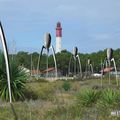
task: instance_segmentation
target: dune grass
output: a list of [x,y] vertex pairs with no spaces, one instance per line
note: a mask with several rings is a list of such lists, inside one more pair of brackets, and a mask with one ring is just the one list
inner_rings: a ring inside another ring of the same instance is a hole
[[[66,91],[63,86],[65,82],[69,82],[67,81],[53,81],[55,82],[38,81],[30,82],[26,83],[26,91],[25,96],[26,96],[25,100],[20,102],[21,101],[15,102],[13,103],[13,107],[18,119],[19,120],[94,120],[92,119],[101,120],[119,120],[120,116],[116,117],[111,116],[111,111],[116,110],[120,110],[120,107],[118,107],[119,104],[119,91],[120,87],[116,87],[116,85],[114,84],[108,87],[107,80],[104,80],[104,83],[102,89],[100,85],[99,79],[94,79],[92,80],[78,81],[74,80],[70,80],[69,83],[69,90]],[[10,104],[0,101],[0,119],[3,120],[15,120],[15,115],[12,108]],[[109,104],[109,97],[111,101]],[[106,106],[103,106],[104,102]],[[113,107],[116,105],[117,107]]]

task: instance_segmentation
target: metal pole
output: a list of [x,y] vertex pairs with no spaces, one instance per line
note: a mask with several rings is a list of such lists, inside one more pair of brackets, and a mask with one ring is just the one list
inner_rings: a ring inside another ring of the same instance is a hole
[[102,63],[102,59],[101,62],[101,88],[103,85],[103,68],[104,70]]
[[69,63],[68,72],[68,76],[70,74],[70,70],[72,69],[70,69],[71,65],[71,62],[73,55],[71,55]]
[[12,102],[12,98],[11,91],[10,78],[10,69],[9,60],[7,46],[6,41],[4,33],[1,22],[0,23],[0,35],[2,43],[3,49],[5,60],[6,67],[7,77],[8,84],[9,96],[9,100],[11,104]]
[[115,60],[116,59],[112,58],[111,61],[113,61],[114,66],[116,74],[116,83],[118,87],[119,83],[117,76],[117,70]]
[[92,77],[92,76],[94,72],[93,73],[93,68],[92,64],[88,65],[90,66],[90,72],[91,70],[90,74],[91,72],[90,76]]
[[76,57],[74,55],[74,75],[76,75]]
[[[111,85],[110,73],[110,70],[109,73],[109,85]],[[110,69],[110,60],[108,60],[108,63]]]
[[37,67],[37,78],[38,80],[40,66],[41,59],[43,50],[45,47],[43,45],[41,51],[39,54]]
[[32,52],[31,54],[31,78],[32,76]]
[[46,78],[48,78],[48,50],[46,50],[46,53],[47,57],[46,55],[47,59],[46,63],[47,71]]
[[82,79],[82,72],[81,61],[79,55],[77,55],[79,64],[79,66],[81,77]]
[[51,47],[53,54],[54,61],[55,65],[56,77],[57,78],[58,77],[57,68],[57,64],[55,55],[55,51],[53,46],[51,46]]

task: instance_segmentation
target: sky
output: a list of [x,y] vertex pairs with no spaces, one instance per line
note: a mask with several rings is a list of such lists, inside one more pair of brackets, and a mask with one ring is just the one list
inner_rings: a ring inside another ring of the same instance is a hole
[[44,43],[44,35],[47,31],[51,34],[52,38],[52,44],[55,48],[55,32],[56,24],[59,20],[62,25],[62,49],[67,49],[68,51],[72,51],[73,47],[77,46],[80,53],[89,53],[96,52],[100,50],[103,50],[110,47],[114,49],[120,48],[120,0],[0,0],[0,22],[1,20],[6,35],[7,43],[9,51],[13,51],[13,43],[17,52],[22,50],[30,52],[40,51],[41,48]]

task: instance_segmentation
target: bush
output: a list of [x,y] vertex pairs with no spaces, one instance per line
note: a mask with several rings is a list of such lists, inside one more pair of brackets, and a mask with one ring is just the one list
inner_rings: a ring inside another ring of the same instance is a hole
[[[19,99],[23,99],[24,97],[24,93],[25,85],[27,78],[27,74],[24,69],[25,68],[19,67],[17,66],[15,62],[16,61],[10,61],[10,74],[11,80],[10,82],[11,86],[12,100],[14,101]],[[1,52],[0,54],[0,97],[4,100],[8,101],[9,99],[9,93],[7,79],[6,68],[3,54]]]
[[107,106],[112,106],[110,107],[118,105],[120,101],[118,100],[120,100],[120,96],[117,91],[109,88],[107,89],[106,89],[102,92],[101,97],[101,101],[102,105]]
[[62,84],[62,88],[66,91],[70,90],[71,85],[70,84],[68,81],[66,81]]
[[96,104],[96,102],[98,99],[100,95],[100,92],[92,89],[87,89],[77,94],[77,104],[88,107],[88,106],[92,106],[95,102]]

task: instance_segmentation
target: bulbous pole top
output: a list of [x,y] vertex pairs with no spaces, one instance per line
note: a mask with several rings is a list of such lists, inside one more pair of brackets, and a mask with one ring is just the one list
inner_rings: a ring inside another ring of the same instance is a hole
[[73,49],[73,56],[76,57],[78,53],[78,49],[79,48],[75,47]]
[[91,60],[89,58],[88,60],[88,65],[92,64],[91,63]]
[[107,51],[107,59],[110,60],[112,59],[113,53],[113,49],[112,48],[108,48]]
[[44,38],[44,46],[46,49],[50,49],[49,48],[51,44],[51,37],[50,33],[45,33]]

